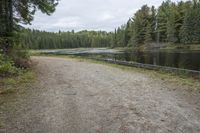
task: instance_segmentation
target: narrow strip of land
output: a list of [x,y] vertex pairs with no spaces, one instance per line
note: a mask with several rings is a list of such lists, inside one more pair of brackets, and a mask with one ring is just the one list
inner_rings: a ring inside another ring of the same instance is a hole
[[34,57],[33,60],[39,63],[36,67],[36,69],[38,76],[38,80],[28,91],[27,96],[23,96],[23,99],[19,97],[14,100],[20,103],[13,112],[9,110],[5,116],[5,126],[2,132],[11,133],[196,133],[200,132],[200,95],[199,90],[191,90],[186,86],[179,85],[175,83],[170,83],[164,79],[153,79],[146,74],[132,71],[132,72],[104,65],[59,58],[47,57]]

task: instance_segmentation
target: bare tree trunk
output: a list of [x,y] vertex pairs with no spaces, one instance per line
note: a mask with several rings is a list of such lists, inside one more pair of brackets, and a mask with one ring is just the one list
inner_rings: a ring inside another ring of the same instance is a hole
[[12,4],[13,1],[12,0],[8,0],[8,5],[9,11],[8,9],[9,12],[8,21],[9,19],[8,24],[9,25],[8,30],[9,34],[12,34],[13,30],[13,2]]
[[7,1],[5,0],[0,0],[1,7],[0,10],[0,20],[1,28],[0,26],[1,37],[6,35],[6,30],[7,32],[6,28],[7,30],[6,26],[7,27],[6,23],[7,19],[6,18],[7,10],[6,6],[7,8]]

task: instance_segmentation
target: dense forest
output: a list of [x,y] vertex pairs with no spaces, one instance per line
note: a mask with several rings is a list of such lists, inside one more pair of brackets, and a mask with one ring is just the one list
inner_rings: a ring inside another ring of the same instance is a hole
[[146,44],[146,45],[167,43],[180,44],[200,44],[200,0],[187,1],[185,2],[181,1],[177,3],[176,2],[172,2],[168,0],[168,1],[163,2],[161,6],[159,6],[157,10],[154,6],[150,7],[145,5],[139,10],[138,10],[132,18],[128,20],[127,24],[115,30],[115,46],[138,46]]
[[22,39],[23,43],[29,48],[34,49],[45,49],[66,48],[89,47],[140,47],[138,46],[154,47],[163,44],[173,44],[177,45],[184,44],[200,44],[200,1],[196,0],[183,2],[184,1],[176,2],[172,2],[168,0],[164,2],[156,9],[154,6],[150,7],[146,5],[142,6],[134,15],[133,17],[129,19],[127,23],[118,28],[113,32],[93,31],[89,31],[73,32],[75,31],[67,32],[62,32],[52,33],[43,31],[33,30],[23,30],[22,35]]
[[63,32],[59,31],[58,33],[48,32],[36,30],[24,29],[21,35],[22,39],[22,43],[31,49],[54,49],[69,48],[88,47],[110,47],[111,45],[112,35],[114,34],[101,31],[87,31],[73,32],[75,31],[67,32]]

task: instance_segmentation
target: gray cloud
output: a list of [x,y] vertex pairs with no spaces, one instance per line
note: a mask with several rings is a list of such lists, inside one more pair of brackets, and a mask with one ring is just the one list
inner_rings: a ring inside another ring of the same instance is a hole
[[25,26],[26,27],[43,30],[50,31],[56,31],[60,30],[65,31],[71,30],[73,29],[77,31],[86,29],[89,30],[101,30],[112,31],[117,27],[127,22],[127,21],[142,5],[147,4],[150,6],[153,5],[157,7],[161,4],[163,0],[155,0],[151,1],[147,0],[96,0],[61,0],[58,6],[57,7],[56,12],[50,16],[47,16],[38,11],[35,16],[35,18],[31,25]]

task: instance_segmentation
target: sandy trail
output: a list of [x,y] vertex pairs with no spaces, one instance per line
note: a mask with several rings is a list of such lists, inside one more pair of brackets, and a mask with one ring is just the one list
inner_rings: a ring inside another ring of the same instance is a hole
[[21,104],[17,105],[15,113],[11,111],[6,113],[5,120],[6,124],[5,129],[1,132],[10,133],[200,133],[200,96],[199,91],[192,91],[187,87],[166,82],[168,81],[157,79],[153,79],[146,75],[138,72],[132,72],[103,65],[66,59],[47,57],[35,57],[32,59],[38,62],[36,69],[38,73],[38,80],[36,84],[31,87],[27,96],[21,98],[19,97],[15,100]]

